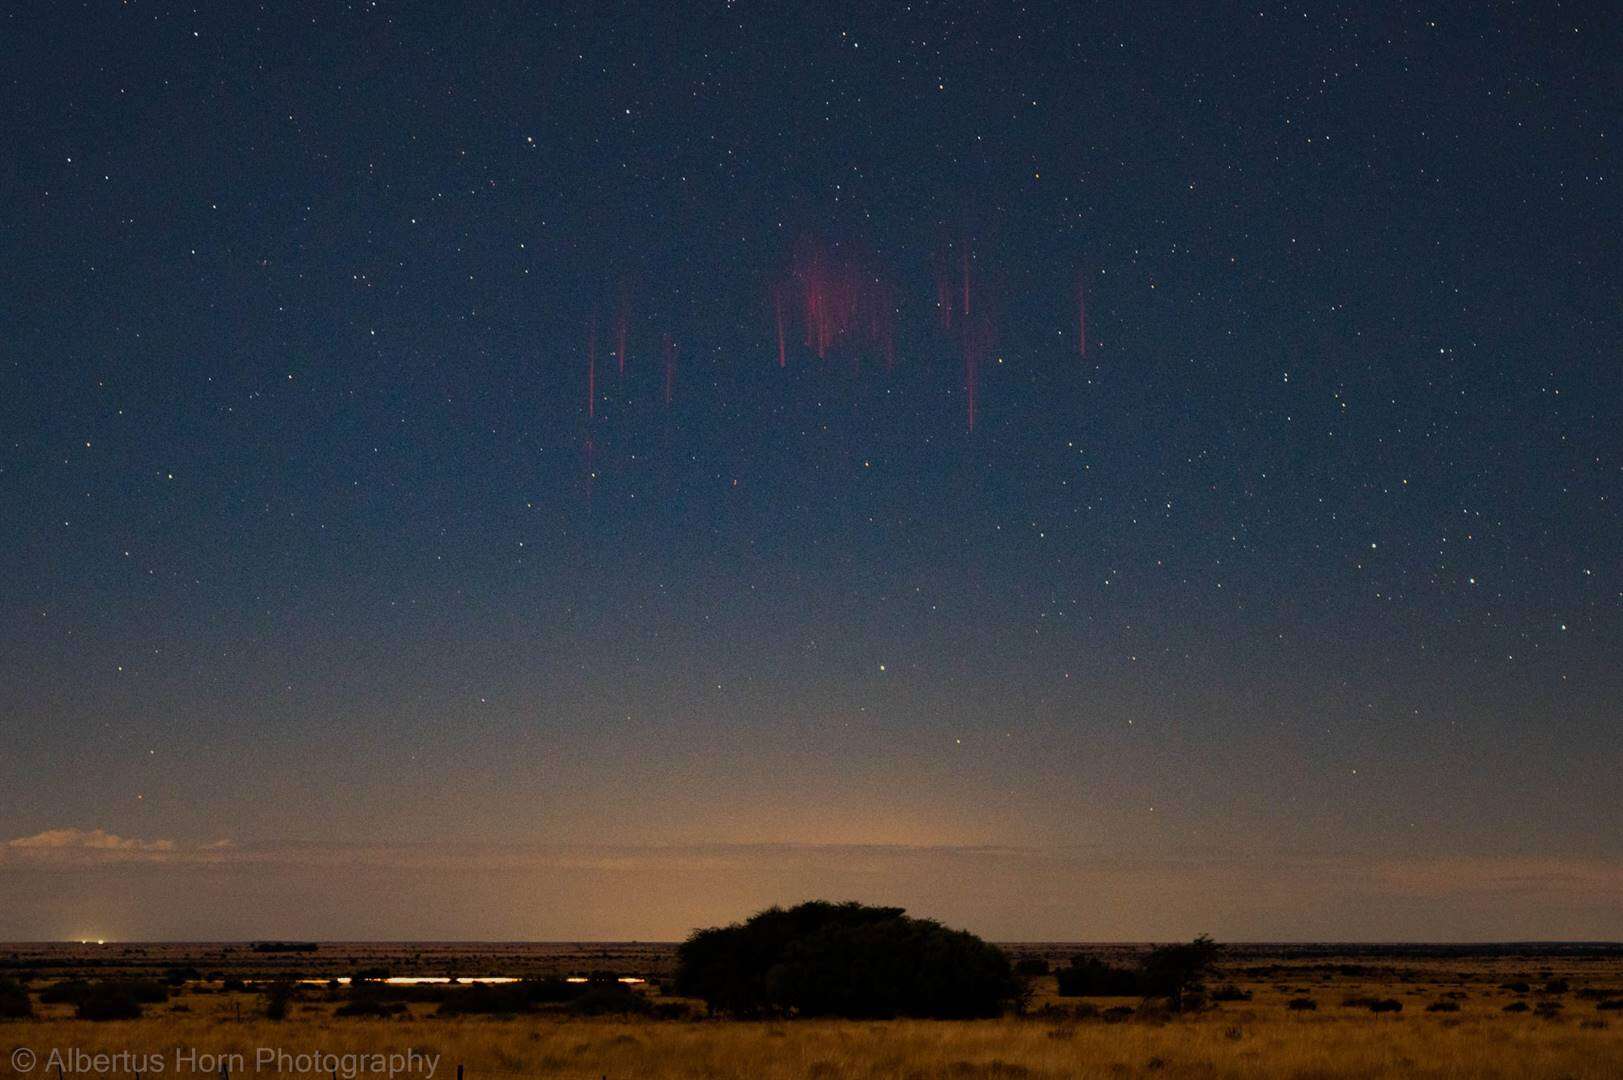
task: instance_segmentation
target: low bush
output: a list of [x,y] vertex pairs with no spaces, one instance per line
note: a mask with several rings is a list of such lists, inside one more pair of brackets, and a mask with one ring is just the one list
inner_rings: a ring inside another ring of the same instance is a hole
[[103,981],[93,984],[85,991],[76,1004],[76,1017],[81,1020],[102,1021],[139,1019],[142,1015],[142,1004],[130,984]]
[[1397,1012],[1402,1011],[1403,1006],[1401,1002],[1391,998],[1359,997],[1350,997],[1343,1000],[1344,1007],[1365,1008],[1374,1013]]
[[1504,1006],[1502,1011],[1509,1013],[1524,1013],[1530,1011],[1530,1007],[1525,1002],[1517,1001]]
[[1294,1011],[1317,1011],[1317,1002],[1312,998],[1298,997],[1290,1000],[1287,1004],[1288,1009]]
[[1426,1006],[1426,1012],[1458,1012],[1460,1008],[1457,1002],[1451,1001],[1435,1001]]
[[44,987],[38,995],[41,1004],[78,1004],[89,992],[92,986],[89,982],[79,979],[72,979],[57,982]]
[[1095,958],[1077,955],[1073,957],[1069,965],[1055,970],[1059,996],[1069,997],[1112,996],[1137,996],[1142,992],[1143,983],[1139,972],[1133,969],[1117,968]]
[[14,980],[0,980],[0,1019],[25,1019],[33,1016],[32,1002],[25,986]]
[[1244,990],[1236,986],[1229,984],[1214,989],[1210,995],[1210,999],[1215,1002],[1250,1001],[1254,998],[1251,991]]
[[477,984],[472,986],[459,988],[453,993],[446,994],[439,1006],[438,1015],[445,1016],[478,1015],[515,1015],[531,1011],[534,1005],[519,986],[494,986]]
[[273,1021],[280,1021],[286,1018],[288,1007],[295,993],[295,984],[281,980],[265,987],[265,1017]]
[[403,1002],[364,997],[346,1003],[335,1010],[334,1015],[340,1017],[386,1018],[404,1015],[408,1012],[408,1006]]
[[592,985],[569,1003],[568,1009],[571,1013],[588,1016],[613,1015],[646,1015],[652,1013],[652,1006],[646,997],[624,985],[616,983]]

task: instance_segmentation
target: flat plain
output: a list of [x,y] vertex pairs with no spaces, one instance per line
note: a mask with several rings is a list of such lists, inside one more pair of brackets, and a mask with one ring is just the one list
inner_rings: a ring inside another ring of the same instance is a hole
[[[1198,1011],[1175,1016],[1139,999],[1059,998],[1052,975],[1034,976],[1027,1012],[985,1021],[743,1021],[707,1019],[698,1003],[664,996],[661,986],[672,970],[673,946],[659,943],[571,944],[323,944],[309,951],[267,951],[244,945],[0,945],[1,978],[26,978],[34,995],[58,980],[77,977],[166,979],[172,987],[168,1001],[147,1006],[141,1019],[95,1022],[77,1019],[69,1004],[36,1004],[34,1018],[0,1022],[0,1074],[63,1077],[49,1067],[53,1050],[155,1055],[181,1076],[176,1050],[254,1061],[262,1047],[289,1053],[438,1055],[435,1077],[553,1077],[764,1078],[1271,1077],[1623,1077],[1623,948],[1613,945],[1400,946],[1232,945],[1210,986],[1221,999]],[[665,1018],[576,1015],[546,1008],[516,1016],[439,1015],[437,1000],[407,1001],[389,1018],[340,1016],[349,987],[325,982],[359,972],[405,977],[630,977]],[[1016,958],[1062,964],[1077,952],[1126,963],[1141,946],[1047,943],[1004,946]],[[266,1017],[266,980],[302,979],[281,1021]],[[18,1047],[36,1054],[32,1070],[14,1068]],[[95,1074],[129,1076],[134,1070],[109,1068]]]

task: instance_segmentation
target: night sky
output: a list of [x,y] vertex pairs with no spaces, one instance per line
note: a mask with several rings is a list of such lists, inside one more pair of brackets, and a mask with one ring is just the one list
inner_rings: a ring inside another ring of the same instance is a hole
[[1623,938],[1623,393],[1618,130],[1623,34],[1606,5],[1263,6],[1212,12],[1131,4],[173,4],[93,2],[8,8],[0,132],[0,937],[664,938],[810,895],[899,904],[1000,939]]

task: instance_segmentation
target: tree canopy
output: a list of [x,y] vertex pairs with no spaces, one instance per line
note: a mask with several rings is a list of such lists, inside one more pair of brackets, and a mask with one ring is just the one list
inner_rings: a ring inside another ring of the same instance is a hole
[[788,909],[772,907],[742,923],[696,931],[679,947],[676,992],[703,999],[713,1011],[745,1016],[970,1018],[997,1016],[1024,991],[1005,953],[972,934],[947,928],[933,920],[908,917],[902,908],[811,901]]

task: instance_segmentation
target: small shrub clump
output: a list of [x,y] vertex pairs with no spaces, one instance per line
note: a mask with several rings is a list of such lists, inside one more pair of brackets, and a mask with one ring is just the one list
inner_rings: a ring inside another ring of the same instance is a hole
[[1095,958],[1078,955],[1073,956],[1068,967],[1055,969],[1059,996],[1069,997],[1112,996],[1138,996],[1142,991],[1143,984],[1138,970],[1117,968]]
[[1458,1012],[1460,1008],[1458,1002],[1445,1000],[1443,1001],[1435,1001],[1426,1006],[1426,1011],[1435,1013],[1446,1012]]
[[1402,1012],[1403,1004],[1395,999],[1388,998],[1362,997],[1349,997],[1342,1002],[1345,1007],[1366,1008],[1373,1013]]
[[1317,1001],[1311,998],[1299,997],[1290,1000],[1287,1004],[1287,1008],[1292,1011],[1317,1011]]
[[405,1002],[384,1000],[373,997],[363,997],[348,1002],[336,1009],[334,1015],[340,1017],[388,1018],[404,1015],[409,1011]]
[[103,1021],[139,1019],[142,1015],[142,1004],[128,985],[106,982],[101,982],[93,985],[76,1004],[76,1017],[82,1020]]
[[0,1019],[25,1019],[33,1016],[32,1002],[25,986],[14,980],[0,980]]

